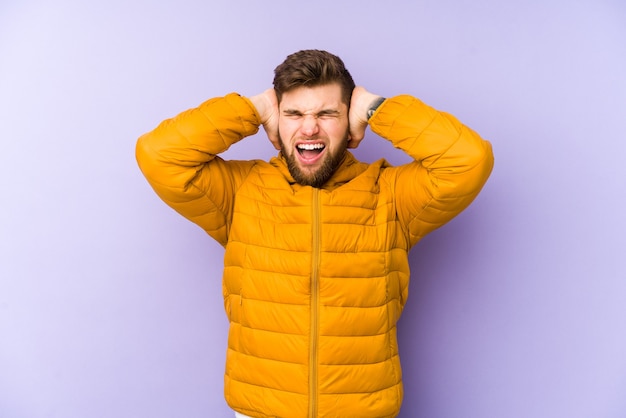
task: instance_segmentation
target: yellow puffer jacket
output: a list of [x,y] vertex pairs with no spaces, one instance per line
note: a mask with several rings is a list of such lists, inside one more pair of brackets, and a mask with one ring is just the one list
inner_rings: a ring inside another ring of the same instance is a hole
[[413,157],[415,162],[394,168],[382,160],[369,165],[357,161],[349,152],[330,181],[321,190],[296,184],[280,156],[269,161],[225,161],[217,156],[234,143],[258,131],[260,120],[249,99],[233,94],[208,101],[165,122],[138,140],[137,157],[142,171],[162,199],[225,246],[223,292],[226,312],[230,323],[225,380],[225,398],[234,410],[253,417],[395,417],[399,412],[403,394],[400,364],[396,339],[396,325],[406,301],[409,278],[408,250],[424,235],[451,219],[473,201],[489,175],[494,161],[489,144],[451,116],[432,109],[411,96],[400,96],[386,100],[370,120],[370,129]]

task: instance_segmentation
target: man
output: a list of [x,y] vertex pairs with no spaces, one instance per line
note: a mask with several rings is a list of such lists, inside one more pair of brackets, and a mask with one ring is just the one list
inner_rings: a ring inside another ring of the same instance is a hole
[[[240,417],[394,417],[399,413],[403,392],[395,328],[407,298],[409,279],[408,250],[426,234],[450,220],[472,202],[487,179],[494,163],[490,145],[452,116],[437,111],[408,95],[386,99],[356,86],[340,58],[323,51],[307,50],[294,53],[275,69],[274,88],[249,98],[234,94],[212,99],[165,122],[138,140],[137,159],[146,178],[164,201],[203,229],[225,247],[223,282],[224,307],[230,323],[225,375],[225,399]],[[410,163],[394,168],[383,160],[368,164],[357,161],[347,149],[358,147],[367,127],[415,159]],[[235,143],[257,132],[261,124],[280,154],[269,161],[226,161],[217,156]]]

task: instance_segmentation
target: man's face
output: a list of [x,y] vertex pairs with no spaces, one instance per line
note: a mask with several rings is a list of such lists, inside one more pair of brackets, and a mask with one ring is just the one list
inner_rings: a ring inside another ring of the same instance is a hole
[[290,173],[298,183],[317,187],[321,187],[332,175],[343,158],[348,142],[348,107],[341,99],[341,89],[338,83],[313,87],[302,87],[283,93],[279,108],[279,131],[281,146],[281,150],[287,161]]

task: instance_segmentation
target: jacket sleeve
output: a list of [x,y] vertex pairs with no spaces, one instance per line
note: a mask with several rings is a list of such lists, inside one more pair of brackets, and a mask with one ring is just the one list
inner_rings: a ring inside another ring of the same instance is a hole
[[415,160],[408,164],[387,170],[385,175],[394,191],[396,211],[401,223],[405,225],[411,246],[417,243],[423,236],[446,223],[467,207],[479,193],[491,173],[494,160],[491,145],[468,127],[462,124],[453,116],[436,110],[411,96],[399,96],[386,100],[368,122],[373,132],[391,141],[394,146],[406,152]]
[[226,244],[236,190],[255,163],[251,161],[225,161],[217,155],[244,137],[255,134],[259,130],[260,120],[255,108],[249,100],[234,93],[223,97],[210,99],[196,108],[185,111],[174,118],[163,121],[156,129],[140,137],[136,146],[136,157],[141,171],[161,199],[182,215],[197,224],[222,245]]

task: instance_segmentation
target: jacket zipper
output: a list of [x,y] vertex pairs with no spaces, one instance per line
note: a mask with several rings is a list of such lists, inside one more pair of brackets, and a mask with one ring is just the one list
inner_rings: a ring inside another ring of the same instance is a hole
[[319,327],[318,319],[319,313],[319,275],[320,253],[320,210],[320,190],[313,187],[312,208],[312,247],[311,286],[310,329],[309,388],[309,417],[314,418],[317,416],[318,389],[318,349]]

